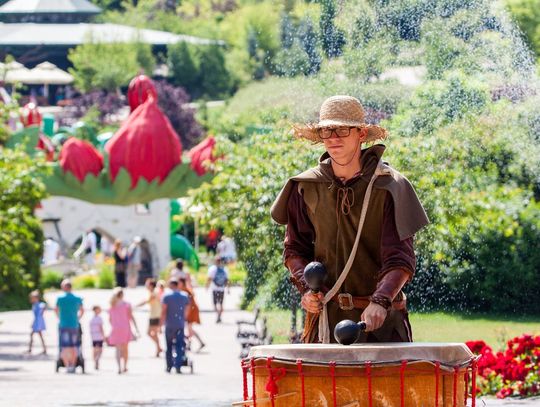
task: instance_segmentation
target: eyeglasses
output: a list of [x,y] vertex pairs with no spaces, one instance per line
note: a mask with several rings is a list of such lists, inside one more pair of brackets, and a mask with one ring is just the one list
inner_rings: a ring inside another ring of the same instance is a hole
[[344,138],[350,136],[350,132],[352,128],[353,127],[342,127],[338,128],[322,128],[318,130],[318,134],[321,139],[330,139],[335,132],[337,138]]

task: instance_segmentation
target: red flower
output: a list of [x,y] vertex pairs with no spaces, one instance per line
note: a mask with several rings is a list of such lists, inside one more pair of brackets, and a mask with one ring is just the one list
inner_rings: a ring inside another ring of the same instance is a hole
[[69,171],[81,182],[83,182],[87,174],[92,172],[96,177],[103,168],[103,157],[95,147],[86,141],[72,137],[67,141],[64,144],[60,153],[59,160],[60,164],[64,171],[64,172]]
[[121,167],[125,168],[131,176],[131,187],[134,188],[141,177],[150,182],[158,177],[160,183],[167,177],[171,170],[181,162],[182,147],[178,136],[167,118],[159,108],[155,99],[151,98],[141,105],[131,114],[118,131],[106,144],[105,149],[109,155],[111,178],[114,182]]
[[195,171],[198,176],[204,175],[208,170],[204,167],[204,162],[215,162],[217,158],[213,156],[214,147],[216,143],[214,137],[210,136],[194,147],[188,152],[188,155],[191,159],[191,168]]
[[509,388],[504,388],[497,392],[496,394],[497,398],[502,399],[512,395],[513,391]]
[[139,105],[144,103],[148,98],[150,96],[157,100],[157,91],[151,79],[144,75],[139,75],[134,78],[131,81],[128,88],[127,95],[129,105],[132,113]]
[[492,352],[492,350],[484,341],[480,340],[476,341],[470,341],[466,342],[466,344],[473,353],[478,354],[483,354],[487,352]]
[[20,119],[24,127],[28,127],[34,125],[40,126],[42,120],[42,116],[38,109],[37,104],[30,102],[23,107],[21,111]]

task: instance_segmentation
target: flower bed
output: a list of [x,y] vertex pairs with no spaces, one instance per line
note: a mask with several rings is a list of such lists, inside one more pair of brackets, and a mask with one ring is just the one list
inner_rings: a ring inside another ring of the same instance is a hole
[[480,395],[494,394],[499,398],[505,398],[511,396],[529,397],[540,394],[540,336],[524,335],[508,340],[506,351],[496,353],[483,341],[470,341],[466,343],[473,353],[480,355],[478,362],[478,369],[477,390]]

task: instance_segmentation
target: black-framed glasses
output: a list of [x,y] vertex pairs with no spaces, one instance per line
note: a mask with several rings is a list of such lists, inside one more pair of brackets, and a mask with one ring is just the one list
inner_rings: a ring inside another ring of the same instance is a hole
[[344,138],[350,136],[350,132],[353,127],[341,127],[337,128],[321,128],[318,130],[318,134],[321,139],[328,139],[332,137],[332,134],[334,134],[339,138]]

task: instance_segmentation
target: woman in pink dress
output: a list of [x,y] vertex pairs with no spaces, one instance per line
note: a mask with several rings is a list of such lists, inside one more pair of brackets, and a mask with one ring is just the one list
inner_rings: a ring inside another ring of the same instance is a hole
[[113,295],[111,299],[111,307],[109,311],[110,318],[111,332],[108,338],[108,344],[116,347],[116,358],[118,366],[118,374],[127,372],[128,349],[128,345],[131,340],[135,339],[131,329],[132,323],[139,337],[139,331],[132,313],[132,309],[130,304],[123,300],[123,291],[121,287],[116,287],[113,291]]

